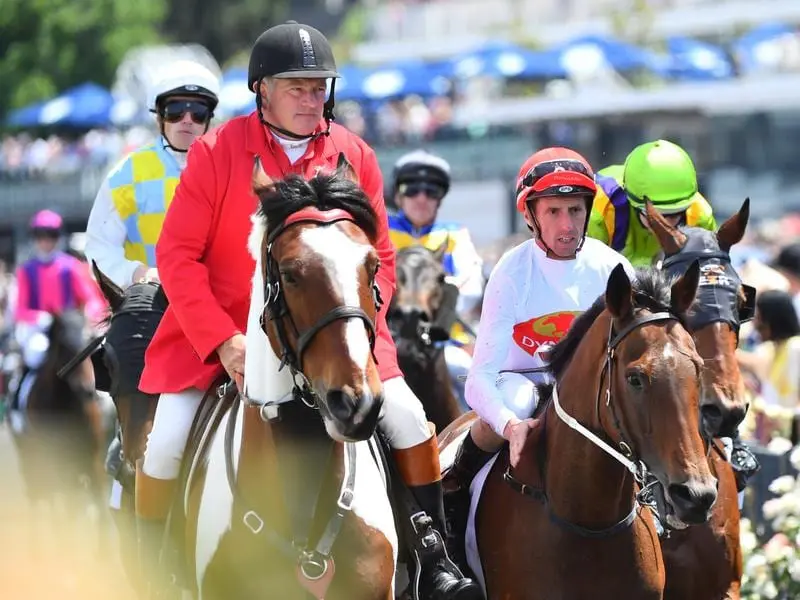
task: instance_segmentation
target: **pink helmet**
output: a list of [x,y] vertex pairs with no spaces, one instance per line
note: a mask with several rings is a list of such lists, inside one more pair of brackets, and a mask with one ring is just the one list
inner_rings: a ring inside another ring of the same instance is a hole
[[56,212],[49,210],[42,210],[35,214],[30,223],[30,229],[35,232],[37,231],[46,232],[60,233],[63,223],[62,217]]

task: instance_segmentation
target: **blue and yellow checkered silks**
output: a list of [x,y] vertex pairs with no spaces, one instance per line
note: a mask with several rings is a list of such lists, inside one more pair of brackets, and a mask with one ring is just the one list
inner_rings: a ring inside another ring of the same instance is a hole
[[407,218],[401,213],[390,214],[388,218],[390,238],[394,247],[398,250],[415,245],[421,245],[432,251],[439,249],[447,240],[447,247],[444,254],[443,265],[447,274],[455,275],[455,267],[452,254],[456,246],[459,233],[464,227],[451,223],[435,223],[427,227],[416,230]]
[[138,261],[152,267],[156,267],[155,246],[162,229],[165,215],[174,195],[181,172],[176,160],[163,147],[160,143],[156,142],[133,152],[118,165],[108,177],[112,201],[125,225],[127,235],[124,248],[125,256],[128,260]]
[[[443,264],[445,271],[448,275],[456,275],[453,253],[463,232],[466,231],[464,227],[455,223],[439,222],[420,229],[415,229],[406,216],[401,213],[391,213],[388,217],[390,239],[393,245],[397,250],[416,245],[421,245],[432,251],[438,250],[446,240],[447,244],[443,258]],[[450,330],[451,342],[457,345],[465,345],[474,341],[458,322]]]

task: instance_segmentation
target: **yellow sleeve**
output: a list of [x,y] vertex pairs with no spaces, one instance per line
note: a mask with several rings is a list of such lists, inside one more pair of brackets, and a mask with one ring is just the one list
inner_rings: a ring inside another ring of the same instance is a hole
[[605,215],[606,209],[611,205],[605,193],[598,187],[589,218],[589,223],[587,231],[587,236],[603,242],[604,244],[609,245],[611,237],[607,227]]
[[705,229],[711,231],[717,231],[717,225],[713,213],[712,207],[704,197],[698,193],[697,197],[687,211],[687,225]]

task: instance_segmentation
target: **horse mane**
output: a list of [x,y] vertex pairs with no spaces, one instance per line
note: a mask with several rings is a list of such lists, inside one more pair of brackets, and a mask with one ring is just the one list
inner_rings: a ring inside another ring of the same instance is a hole
[[[636,276],[631,282],[633,294],[633,309],[645,309],[655,312],[668,312],[675,315],[684,327],[686,327],[685,315],[675,313],[671,305],[671,286],[675,278],[660,270],[650,267],[636,269]],[[549,372],[557,379],[563,374],[577,348],[601,313],[605,310],[605,294],[601,294],[589,309],[576,318],[565,337],[560,340],[550,352],[550,359],[548,367]]]
[[315,207],[322,211],[337,209],[342,209],[352,216],[357,226],[363,230],[372,244],[376,244],[378,231],[378,221],[369,199],[359,184],[339,173],[319,173],[309,180],[299,175],[292,174],[265,187],[254,190],[259,199],[259,208],[256,216],[265,222],[267,237],[292,214],[307,207]]

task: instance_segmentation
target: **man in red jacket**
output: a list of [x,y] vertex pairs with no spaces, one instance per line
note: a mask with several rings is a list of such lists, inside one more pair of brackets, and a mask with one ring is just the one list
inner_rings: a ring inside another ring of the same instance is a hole
[[[256,94],[256,110],[248,116],[236,118],[198,139],[190,149],[187,164],[170,207],[156,249],[160,277],[170,304],[148,349],[140,390],[161,395],[143,462],[136,474],[136,507],[142,543],[152,551],[152,542],[160,542],[162,522],[166,519],[188,432],[205,389],[225,370],[242,387],[246,328],[254,263],[246,246],[256,201],[251,189],[254,160],[258,156],[268,177],[276,180],[295,173],[310,178],[321,169],[335,170],[339,152],[343,152],[354,168],[382,226],[376,247],[382,264],[376,280],[387,307],[395,286],[395,260],[382,193],[383,183],[374,152],[363,140],[332,122],[334,84],[326,103],[326,80],[339,77],[330,45],[319,30],[290,21],[267,30],[257,40],[251,53],[248,85]],[[378,314],[376,351],[385,399],[380,426],[393,448],[401,472],[415,498],[443,535],[445,526],[437,445],[420,402],[407,386],[398,367],[395,347],[386,323],[384,307]],[[422,569],[421,591],[426,598],[454,598],[461,600],[483,597],[479,587],[450,563],[441,543],[441,555]]]

